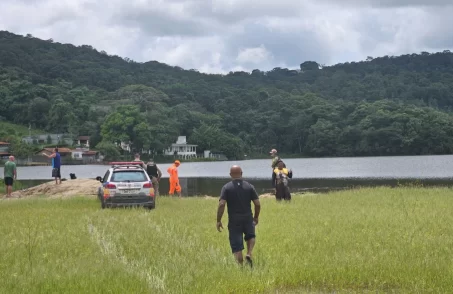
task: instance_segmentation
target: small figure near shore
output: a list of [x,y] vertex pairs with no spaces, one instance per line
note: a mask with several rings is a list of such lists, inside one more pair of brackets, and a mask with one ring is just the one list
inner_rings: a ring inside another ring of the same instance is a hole
[[[217,213],[217,229],[220,233],[223,228],[221,220],[225,209],[226,204],[228,208],[228,225],[230,246],[237,262],[241,265],[243,264],[243,254],[244,246],[243,239],[247,242],[247,248],[246,261],[251,267],[253,266],[252,257],[256,237],[255,232],[255,226],[257,225],[261,207],[258,195],[253,185],[242,179],[242,170],[238,165],[233,165],[230,170],[231,181],[226,184],[222,187]],[[254,202],[255,212],[254,217],[251,209],[251,202]]]
[[9,160],[5,163],[4,168],[4,180],[6,188],[6,198],[11,198],[12,196],[13,184],[14,182],[17,178],[17,170],[14,156],[10,155],[12,156],[9,156]]
[[277,201],[281,201],[282,199],[286,201],[290,201],[291,199],[291,194],[289,188],[289,181],[292,177],[292,173],[291,169],[287,169],[286,166],[283,161],[279,160],[277,163],[277,168],[274,169],[273,176],[273,185],[275,189],[275,193]]
[[132,161],[137,162],[141,162],[140,166],[144,169],[146,169],[145,163],[140,159],[140,154],[138,153],[136,153],[134,157],[134,160]]
[[[276,149],[272,149],[270,152],[270,154],[272,158],[271,169],[272,167],[272,175],[274,174],[274,170],[277,166],[278,161],[281,160],[277,153],[277,151]],[[274,187],[274,180],[272,180],[272,187]]]
[[180,184],[179,185],[178,169],[177,169],[180,165],[180,161],[176,160],[173,165],[168,168],[167,171],[169,174],[169,185],[170,183],[169,195],[172,196],[176,190],[177,194],[178,193],[179,198],[181,198],[181,194],[182,190]]
[[[55,179],[56,184],[61,184],[61,157],[57,147],[56,147],[51,155],[48,155],[44,153],[42,153],[43,155],[49,157],[47,158],[52,158],[52,177],[56,178]],[[58,180],[59,178],[59,182]]]

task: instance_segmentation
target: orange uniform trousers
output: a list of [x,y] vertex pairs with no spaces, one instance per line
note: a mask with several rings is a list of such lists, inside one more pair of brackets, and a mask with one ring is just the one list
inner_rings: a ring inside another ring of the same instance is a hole
[[179,184],[179,179],[172,179],[171,177],[169,181],[170,185],[169,193],[170,195],[174,194],[175,191],[179,193],[180,191],[181,193],[181,186]]
[[178,173],[177,168],[175,165],[173,165],[167,169],[167,171],[169,174],[169,182],[170,186],[169,193],[171,195],[173,195],[175,191],[179,193],[180,191],[181,193],[181,187],[179,183]]

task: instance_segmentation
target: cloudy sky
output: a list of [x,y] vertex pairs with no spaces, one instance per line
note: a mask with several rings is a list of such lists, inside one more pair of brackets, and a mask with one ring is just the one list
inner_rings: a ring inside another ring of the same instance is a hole
[[53,38],[55,42],[91,45],[97,49],[141,62],[155,60],[187,69],[195,68],[202,72],[223,73],[233,70],[271,69],[275,67],[298,68],[300,63],[310,60],[329,65],[341,62],[362,60],[369,56],[395,55],[425,51],[431,52],[453,49],[453,0],[203,0],[0,0],[0,29],[23,35],[29,33],[36,37],[46,39]]

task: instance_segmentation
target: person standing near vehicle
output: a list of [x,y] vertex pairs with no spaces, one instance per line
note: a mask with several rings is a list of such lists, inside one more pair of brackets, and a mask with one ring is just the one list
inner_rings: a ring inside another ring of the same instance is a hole
[[[242,179],[242,170],[238,165],[233,165],[230,170],[231,181],[226,184],[222,187],[217,213],[217,229],[220,233],[223,226],[221,221],[225,208],[226,204],[228,208],[228,225],[230,246],[237,262],[242,265],[243,263],[243,252],[244,248],[243,237],[247,244],[246,262],[252,267],[252,255],[256,236],[255,231],[255,227],[258,223],[259,214],[261,209],[259,197],[253,185]],[[254,217],[251,209],[251,202],[254,202],[255,212]]]
[[14,180],[18,179],[17,178],[17,174],[16,163],[13,161],[15,160],[14,156],[9,156],[9,160],[5,163],[4,168],[4,179],[7,195],[6,193],[6,198],[8,198],[12,197],[12,192]]
[[[58,151],[58,147],[56,147],[51,155],[48,155],[44,153],[41,153],[49,158],[52,158],[52,177],[56,178],[55,179],[56,184],[60,184],[61,184],[61,157],[59,152]],[[59,179],[59,183],[58,183],[58,179]]]
[[147,173],[150,177],[154,188],[156,197],[159,195],[159,183],[162,176],[162,172],[154,162],[152,158],[146,165],[146,169]]
[[140,158],[140,154],[138,153],[136,153],[134,157],[134,160],[132,161],[137,162],[141,162],[140,166],[144,169],[146,169],[146,167],[144,163]]
[[178,160],[176,160],[173,165],[168,168],[167,171],[169,174],[169,185],[170,183],[169,195],[172,196],[176,190],[177,194],[178,193],[179,198],[181,198],[181,188],[179,182],[178,172],[178,168],[180,165],[180,161]]

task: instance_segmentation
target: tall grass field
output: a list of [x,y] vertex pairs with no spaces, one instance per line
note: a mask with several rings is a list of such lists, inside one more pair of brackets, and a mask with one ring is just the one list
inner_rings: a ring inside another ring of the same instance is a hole
[[[20,181],[16,180],[13,183],[13,192],[25,188],[23,184]],[[6,193],[6,186],[3,178],[0,178],[0,195],[2,195]]]
[[[227,229],[220,233],[215,229],[217,199],[159,197],[155,210],[137,209],[101,209],[97,200],[88,198],[56,199],[37,198],[4,200],[0,201],[0,293],[327,293],[453,293],[453,192],[447,188],[406,188],[369,188],[318,195],[294,195],[291,203],[278,203],[272,198],[262,199],[262,211],[258,226],[253,269],[236,265],[229,247]],[[226,229],[227,217],[226,211],[222,222]]]

